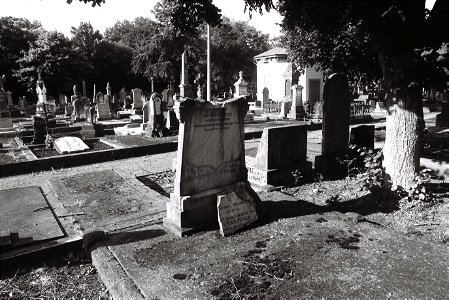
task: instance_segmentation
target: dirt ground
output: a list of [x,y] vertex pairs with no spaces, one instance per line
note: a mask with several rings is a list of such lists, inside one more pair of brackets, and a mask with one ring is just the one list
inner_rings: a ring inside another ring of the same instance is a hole
[[9,270],[5,272],[2,270],[2,278],[0,281],[0,299],[108,299],[108,292],[98,276],[96,270],[87,256],[83,251],[79,252],[77,251],[55,257],[42,260],[31,265]]
[[[372,194],[365,189],[361,188],[363,184],[358,177],[340,180],[315,182],[295,187],[284,187],[276,191],[295,198],[304,205],[304,215],[335,211],[352,213],[353,218],[370,222],[394,229],[405,234],[410,234],[439,243],[449,243],[449,184],[440,179],[431,179],[427,186],[434,197],[432,201],[381,199],[381,195]],[[108,293],[98,277],[95,269],[87,257],[81,253],[70,253],[69,255],[41,261],[35,265],[22,268],[6,274],[0,282],[0,299],[108,299]],[[260,256],[265,246],[262,238],[243,260],[244,272],[237,278],[223,276],[221,281],[211,283],[211,295],[218,298],[232,297],[226,291],[235,286],[241,295],[259,295],[263,297],[276,297],[274,293],[275,284],[279,283],[292,277],[289,261],[278,257],[268,257]],[[171,189],[173,172],[163,172],[138,178],[145,184],[166,196]],[[333,236],[328,238],[329,243],[336,243],[347,249],[357,247],[358,238],[355,234],[348,237]],[[276,220],[281,216],[289,216],[287,211],[276,211],[268,215],[269,220]],[[301,216],[292,216],[288,222],[301,224]],[[287,252],[295,250],[291,247],[285,247],[285,257],[294,257]],[[179,273],[175,279],[183,280],[186,275]],[[278,226],[275,221],[269,227]],[[269,199],[269,192],[263,199]],[[322,222],[328,222],[323,217]]]

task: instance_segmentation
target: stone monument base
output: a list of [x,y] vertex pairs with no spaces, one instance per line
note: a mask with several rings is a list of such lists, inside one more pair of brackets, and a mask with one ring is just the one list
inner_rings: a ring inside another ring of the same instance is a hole
[[299,171],[302,175],[307,176],[311,174],[312,168],[312,163],[306,160],[303,164],[292,166],[288,168],[284,169],[272,169],[268,170],[258,169],[248,165],[248,181],[260,187],[271,185],[284,185],[293,184],[295,178],[293,175],[294,172]]
[[218,219],[217,202],[218,196],[238,190],[243,190],[249,196],[256,207],[256,211],[259,218],[263,215],[263,210],[261,201],[256,192],[255,193],[248,182],[239,182],[229,186],[212,189],[188,196],[176,196],[172,193],[170,196],[170,201],[166,203],[167,211],[167,215],[163,220],[163,226],[178,236],[182,237],[193,233],[205,228],[218,227]]
[[315,172],[323,174],[324,177],[330,179],[335,179],[342,178],[347,176],[348,170],[347,162],[341,159],[345,157],[342,153],[341,155],[335,154],[329,155],[321,155],[315,157]]
[[298,120],[303,120],[305,117],[305,111],[303,106],[299,106],[295,108],[292,108],[287,115],[288,120],[289,119]]

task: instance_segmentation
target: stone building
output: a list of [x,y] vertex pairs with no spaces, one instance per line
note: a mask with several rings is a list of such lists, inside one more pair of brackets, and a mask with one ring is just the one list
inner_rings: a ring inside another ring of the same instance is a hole
[[313,68],[306,68],[304,75],[293,69],[293,65],[287,58],[287,51],[285,48],[275,47],[254,57],[254,60],[257,66],[257,100],[261,102],[262,106],[264,102],[271,101],[281,102],[285,96],[291,98],[291,89],[292,85],[297,84],[303,86],[302,95],[303,102],[312,104],[322,100],[323,94],[323,71],[317,71]]

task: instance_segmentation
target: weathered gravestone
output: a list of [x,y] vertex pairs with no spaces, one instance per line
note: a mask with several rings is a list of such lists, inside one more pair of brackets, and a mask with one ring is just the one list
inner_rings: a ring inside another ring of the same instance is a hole
[[8,91],[7,90],[6,94],[8,106],[12,106],[14,105],[13,102],[12,96],[12,92]]
[[162,110],[162,101],[158,94],[154,92],[151,96],[149,101],[147,102],[149,114],[147,116],[146,127],[147,135],[150,137],[155,129],[160,130],[165,126],[164,118]]
[[235,92],[234,97],[237,97],[244,96],[248,95],[248,84],[243,78],[243,71],[240,71],[239,74],[239,78],[234,84],[235,88]]
[[111,112],[110,108],[109,97],[108,95],[103,95],[103,93],[99,92],[96,96],[96,100],[97,106],[96,104],[97,121],[102,120],[108,120],[112,118]]
[[258,150],[255,158],[247,157],[248,177],[248,181],[259,186],[274,185],[289,184],[294,182],[294,178],[291,172],[298,171],[303,175],[310,174],[312,165],[311,162],[306,161],[307,149],[307,133],[308,125],[290,125],[280,127],[264,128]]
[[322,155],[315,157],[315,167],[316,171],[328,177],[337,177],[346,175],[347,171],[347,166],[342,160],[342,156],[347,153],[349,140],[349,130],[350,108],[351,93],[349,87],[348,82],[345,76],[341,74],[335,73],[330,76],[326,82],[323,93],[323,114],[322,137]]
[[227,236],[254,222],[258,219],[257,209],[255,204],[252,200],[252,195],[250,194],[244,189],[240,187],[240,189],[224,195],[219,195],[217,206],[220,232],[223,236]]
[[262,105],[265,111],[268,107],[270,99],[269,101],[269,89],[265,87],[262,92],[263,97],[263,101]]
[[290,119],[299,120],[304,118],[305,114],[304,107],[303,108],[302,94],[303,86],[299,85],[294,85],[291,87],[292,95],[292,101],[291,108],[287,116]]
[[136,113],[141,111],[143,105],[142,96],[142,90],[137,88],[136,88],[132,90],[132,94],[133,102],[132,109],[136,110]]
[[374,148],[374,140],[375,126],[373,125],[362,125],[355,127],[351,128],[351,144],[372,149]]
[[59,96],[59,105],[62,110],[65,110],[65,106],[67,105],[67,97],[65,95],[61,94]]
[[[180,121],[174,190],[167,205],[167,215],[164,219],[164,226],[181,237],[190,231],[218,224],[217,201],[219,197],[228,196],[234,198],[233,191],[243,201],[250,203],[256,207],[257,215],[260,216],[262,210],[260,200],[247,181],[247,170],[245,166],[244,145],[244,133],[243,128],[245,115],[249,106],[244,98],[238,98],[219,103],[197,101],[189,99],[181,102],[177,114]],[[242,215],[251,215],[241,209],[238,213]]]
[[19,97],[19,102],[18,100],[19,104],[19,108],[23,109],[24,107],[25,109],[26,102],[26,98],[24,95],[23,97]]
[[123,86],[119,93],[119,103],[122,104],[124,103],[125,99],[127,96],[127,92],[126,92],[124,87]]
[[35,115],[33,115],[32,118],[34,134],[32,142],[32,144],[42,144],[45,142],[47,131],[47,122],[45,118]]
[[73,114],[74,108],[71,102],[68,102],[65,107],[65,115],[67,116],[71,116]]
[[71,136],[64,136],[66,137],[61,137],[54,140],[53,145],[54,149],[60,154],[67,154],[72,153],[81,152],[89,150],[89,148],[80,138]]
[[72,117],[73,121],[77,122],[78,121],[84,121],[87,119],[86,110],[87,107],[86,102],[83,96],[83,98],[75,100],[73,103],[73,108]]

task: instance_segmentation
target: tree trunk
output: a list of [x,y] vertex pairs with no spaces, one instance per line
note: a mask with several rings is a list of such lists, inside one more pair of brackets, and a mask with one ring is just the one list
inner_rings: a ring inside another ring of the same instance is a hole
[[408,87],[396,90],[395,95],[391,93],[387,93],[387,97],[390,98],[389,112],[386,119],[386,136],[383,151],[384,158],[383,165],[386,175],[386,179],[391,180],[392,184],[404,188],[407,192],[411,189],[415,178],[419,171],[419,165],[422,143],[422,134],[424,126],[422,107],[422,98],[418,84],[411,83]]

